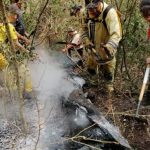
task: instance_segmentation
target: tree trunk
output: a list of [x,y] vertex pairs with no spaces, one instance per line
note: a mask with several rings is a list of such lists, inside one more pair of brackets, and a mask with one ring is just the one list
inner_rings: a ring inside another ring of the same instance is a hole
[[23,104],[24,106],[22,92],[21,88],[21,84],[19,74],[19,68],[16,60],[15,53],[15,47],[13,42],[11,38],[9,27],[9,26],[6,16],[5,6],[3,0],[0,0],[0,7],[2,14],[3,18],[3,22],[4,22],[6,28],[7,36],[9,43],[10,43],[11,55],[14,56],[13,64],[15,69],[16,74],[17,86],[18,89],[19,103],[20,119],[23,125],[23,132],[26,133],[26,129],[27,129],[25,120],[23,110]]

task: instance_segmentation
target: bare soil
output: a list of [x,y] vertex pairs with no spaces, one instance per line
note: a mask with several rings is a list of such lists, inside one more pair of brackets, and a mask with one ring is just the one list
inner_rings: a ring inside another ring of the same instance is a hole
[[99,108],[100,112],[102,112],[106,118],[114,123],[114,125],[118,126],[123,135],[128,141],[134,150],[150,150],[150,105],[145,106],[141,105],[139,112],[139,118],[135,117],[136,110],[137,106],[137,102],[138,98],[137,95],[131,93],[119,91],[118,92],[117,88],[111,97],[105,96],[107,95],[103,92],[102,87],[98,87],[94,86],[96,87],[90,87],[84,91],[89,93],[89,99],[91,96],[91,101]]

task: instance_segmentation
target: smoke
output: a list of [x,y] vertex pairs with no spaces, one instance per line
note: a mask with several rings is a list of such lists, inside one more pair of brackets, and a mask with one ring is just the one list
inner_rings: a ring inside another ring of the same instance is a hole
[[32,80],[33,82],[34,88],[37,92],[38,95],[38,91],[40,91],[38,97],[40,100],[40,95],[42,99],[47,99],[48,96],[53,95],[60,95],[64,94],[66,97],[73,89],[73,87],[71,83],[66,80],[67,74],[63,68],[63,65],[59,64],[57,58],[55,58],[51,57],[49,53],[45,50],[43,49],[39,49],[37,52],[39,57],[40,58],[30,64],[30,68],[32,76]]
[[[91,108],[94,109],[92,106],[89,110],[87,109],[79,105],[79,107],[74,107],[74,102],[79,99],[82,92],[76,93],[76,89],[81,88],[85,81],[80,78],[75,76],[70,78],[64,67],[64,57],[60,53],[54,52],[49,53],[45,48],[39,48],[35,51],[38,55],[38,59],[31,62],[29,62],[29,66],[35,95],[35,98],[29,100],[25,100],[24,110],[25,118],[28,124],[28,128],[30,132],[26,137],[23,136],[18,138],[15,144],[17,146],[13,149],[26,150],[30,150],[34,149],[39,150],[70,150],[73,145],[67,146],[70,141],[66,142],[66,136],[72,136],[77,130],[85,128],[91,124],[90,119],[97,123],[100,127],[108,129],[109,133],[114,134],[115,137],[119,137],[121,139],[121,143],[123,146],[124,138],[122,141],[122,136],[118,132],[113,132],[112,126],[104,119],[100,118],[95,115],[87,116]],[[67,98],[72,96],[73,100],[70,99]],[[13,109],[17,107],[10,107],[11,104],[8,106]],[[85,103],[89,104],[85,99]],[[79,148],[82,146],[78,144]],[[72,101],[70,104],[69,106],[70,100]],[[67,102],[69,103],[67,108]],[[85,146],[83,149],[87,149]],[[110,135],[108,134],[103,137]],[[75,93],[78,95],[73,95]],[[101,134],[101,129],[99,133]],[[13,135],[15,134],[13,131]],[[69,134],[72,132],[73,134]],[[13,150],[12,148],[9,149]]]
[[[28,66],[30,71],[33,87],[35,98],[31,99],[25,99],[24,104],[24,111],[25,119],[28,125],[28,129],[31,133],[27,135],[27,137],[20,136],[17,140],[16,145],[16,149],[23,150],[29,149],[33,150],[38,139],[37,149],[38,150],[52,150],[58,148],[64,149],[62,142],[64,136],[68,131],[69,126],[68,117],[62,109],[62,99],[67,99],[69,95],[74,89],[82,86],[83,81],[78,78],[70,78],[64,66],[73,65],[66,59],[65,55],[63,55],[55,51],[54,52],[50,52],[43,47],[39,47],[36,51],[38,58],[33,61],[29,61],[29,65]],[[19,112],[18,113],[19,108],[18,107],[19,105],[15,98],[16,95],[12,95],[13,97],[13,102],[9,101],[6,105],[7,109],[7,115],[8,113],[11,120],[17,120]],[[0,103],[0,119],[5,117],[3,112],[5,112],[2,101]],[[8,93],[6,97],[8,99]],[[12,140],[10,136],[10,141]],[[40,130],[39,128],[40,125]],[[39,141],[38,138],[39,136]]]
[[[30,63],[30,67],[32,78],[32,80],[38,103],[39,108],[41,108],[40,113],[40,121],[42,124],[42,128],[40,132],[40,138],[38,146],[39,150],[44,149],[44,150],[49,149],[53,150],[57,146],[61,143],[61,138],[65,133],[68,129],[68,123],[64,113],[62,110],[62,107],[61,98],[65,98],[66,100],[69,95],[75,88],[74,84],[69,80],[68,75],[63,67],[63,57],[62,59],[56,54],[51,54],[46,50],[42,48],[39,48],[36,52],[38,53],[39,59],[36,60]],[[56,144],[53,143],[58,143]]]

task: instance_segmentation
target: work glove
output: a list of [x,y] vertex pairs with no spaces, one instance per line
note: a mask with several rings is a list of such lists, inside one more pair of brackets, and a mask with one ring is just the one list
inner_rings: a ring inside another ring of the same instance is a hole
[[150,58],[149,56],[146,60],[147,65],[150,64]]
[[26,47],[27,46],[31,43],[30,40],[29,41],[26,37],[25,42]]
[[108,57],[108,59],[112,59],[115,55],[116,53],[116,49],[114,49],[111,45],[107,44],[106,45],[102,45],[102,47],[103,47],[105,52]]

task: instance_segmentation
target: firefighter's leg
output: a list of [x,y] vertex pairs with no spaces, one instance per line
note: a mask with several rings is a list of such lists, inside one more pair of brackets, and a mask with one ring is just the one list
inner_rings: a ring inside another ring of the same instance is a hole
[[91,55],[88,56],[86,62],[87,60],[87,70],[90,75],[88,78],[88,81],[86,81],[90,83],[88,84],[92,86],[97,86],[98,85],[97,78],[97,74],[96,73],[97,69],[96,71],[97,67],[97,64],[93,56]]
[[23,86],[22,84],[23,88],[23,94],[24,98],[28,99],[32,98],[32,86],[31,75],[29,69],[25,63],[20,66],[20,70],[18,71],[20,71],[21,79]]
[[31,76],[29,68],[26,68],[25,79],[25,91],[28,92],[32,92],[32,85]]
[[97,64],[95,60],[93,55],[92,54],[88,54],[87,57],[87,68],[88,72],[92,75],[96,75]]
[[114,87],[113,82],[114,84],[114,75],[116,63],[116,58],[114,58],[111,62],[103,66],[103,72],[105,81],[105,85],[107,92],[112,93],[114,91]]

